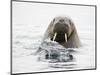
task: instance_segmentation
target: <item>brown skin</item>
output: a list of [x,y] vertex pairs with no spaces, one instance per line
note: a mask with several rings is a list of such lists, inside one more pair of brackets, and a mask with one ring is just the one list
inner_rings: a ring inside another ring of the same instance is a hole
[[[59,17],[55,17],[53,20],[52,22],[51,20],[51,22],[47,29],[43,39],[44,40],[48,38],[53,41],[55,41],[62,45],[63,46],[67,48],[76,48],[80,47],[80,42],[76,29],[74,24],[71,19],[67,18],[69,17],[64,17],[60,16]],[[57,34],[54,40],[53,39],[56,32]],[[67,42],[65,39],[65,33],[67,37],[66,36],[67,40]]]

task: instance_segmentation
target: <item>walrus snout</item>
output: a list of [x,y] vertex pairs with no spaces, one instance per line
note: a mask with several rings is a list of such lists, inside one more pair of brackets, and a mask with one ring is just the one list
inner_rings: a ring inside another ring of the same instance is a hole
[[55,24],[53,32],[62,33],[66,33],[68,28],[67,25],[68,24],[63,23],[59,23],[59,22]]
[[[60,24],[59,22],[55,24],[53,32],[54,32],[53,37],[50,39],[53,41],[55,41],[59,43],[66,42],[67,42],[67,37],[68,39],[67,35],[68,29],[66,26],[66,24],[61,22]],[[63,21],[62,19],[61,21]]]

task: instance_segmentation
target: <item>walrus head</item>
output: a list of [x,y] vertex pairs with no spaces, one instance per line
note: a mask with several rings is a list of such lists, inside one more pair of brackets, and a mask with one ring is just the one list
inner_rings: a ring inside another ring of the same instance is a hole
[[77,48],[81,46],[80,40],[78,36],[77,29],[76,31],[75,25],[71,19],[72,18],[67,17],[63,16],[65,17],[59,16],[57,17],[55,17],[50,23],[46,31],[44,36],[43,41],[48,38],[49,39],[53,41],[55,41],[62,45],[63,46],[67,48]]
[[52,28],[53,33],[51,39],[53,41],[59,42],[60,43],[67,42],[70,37],[71,33],[73,32],[73,28],[74,28],[72,24],[70,23],[72,23],[70,19],[66,17],[58,17],[54,18],[52,22],[53,22],[53,30]]

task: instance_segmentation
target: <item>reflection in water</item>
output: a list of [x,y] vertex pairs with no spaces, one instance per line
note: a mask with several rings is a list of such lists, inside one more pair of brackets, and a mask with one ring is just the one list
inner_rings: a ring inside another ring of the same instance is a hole
[[76,61],[74,61],[75,59],[72,54],[73,52],[74,54],[75,50],[71,48],[67,48],[69,49],[65,48],[58,43],[53,41],[47,40],[45,40],[40,46],[38,49],[38,51],[36,53],[39,55],[38,60],[43,62],[47,62],[50,68],[74,68],[74,65],[77,65],[72,63]]

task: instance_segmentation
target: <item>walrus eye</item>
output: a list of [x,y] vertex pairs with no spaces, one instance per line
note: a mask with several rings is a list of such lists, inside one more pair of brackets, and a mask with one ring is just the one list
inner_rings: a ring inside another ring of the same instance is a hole
[[58,21],[63,22],[64,22],[64,19],[61,19]]

